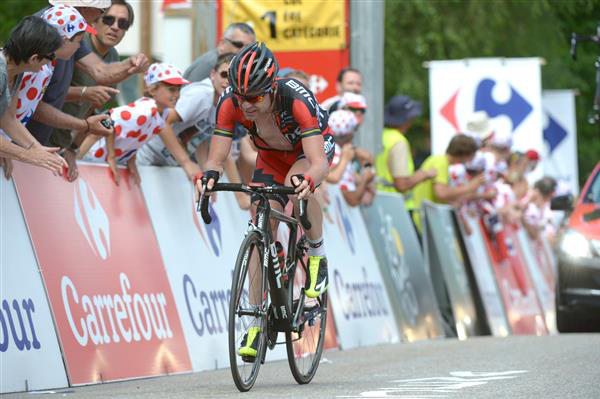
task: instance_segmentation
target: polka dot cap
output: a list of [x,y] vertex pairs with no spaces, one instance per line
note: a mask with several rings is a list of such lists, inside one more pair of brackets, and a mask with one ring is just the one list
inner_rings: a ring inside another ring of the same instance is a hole
[[361,109],[367,110],[367,105],[366,100],[364,96],[350,92],[345,92],[341,97],[339,107],[341,108],[345,107]]
[[144,76],[144,80],[147,86],[163,81],[170,84],[181,85],[191,83],[183,78],[181,71],[171,64],[163,63],[154,63],[149,67]]
[[83,32],[88,32],[96,35],[96,30],[88,24],[80,13],[73,7],[62,5],[55,6],[48,9],[42,14],[42,18],[48,22],[52,26],[56,28],[62,36],[70,39],[78,33]]
[[329,126],[335,136],[344,136],[353,133],[357,126],[358,122],[356,116],[351,111],[345,110],[338,110],[331,113],[328,122]]

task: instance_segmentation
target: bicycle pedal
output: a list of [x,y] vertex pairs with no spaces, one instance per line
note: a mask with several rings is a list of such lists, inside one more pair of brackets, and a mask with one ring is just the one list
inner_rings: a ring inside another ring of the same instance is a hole
[[252,356],[241,356],[242,361],[248,363],[254,363],[256,359],[256,357]]

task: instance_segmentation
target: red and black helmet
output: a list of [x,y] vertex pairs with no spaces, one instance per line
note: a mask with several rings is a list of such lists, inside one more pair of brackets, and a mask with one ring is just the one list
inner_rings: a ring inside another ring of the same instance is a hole
[[235,93],[242,95],[249,95],[265,93],[271,88],[278,72],[278,64],[273,53],[266,46],[263,42],[257,42],[243,48],[232,60],[229,66],[228,77],[230,85]]

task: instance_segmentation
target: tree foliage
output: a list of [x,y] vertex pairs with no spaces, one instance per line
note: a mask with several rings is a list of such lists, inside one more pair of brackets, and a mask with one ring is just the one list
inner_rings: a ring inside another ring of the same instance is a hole
[[600,53],[600,48],[592,44],[579,45],[577,62],[571,59],[569,53],[571,32],[590,35],[595,33],[600,13],[600,2],[590,0],[389,0],[385,4],[385,45],[384,76],[386,100],[394,94],[402,93],[423,101],[424,109],[428,109],[428,72],[422,63],[433,60],[471,58],[480,57],[540,57],[546,59],[546,65],[542,67],[542,85],[544,89],[577,89],[580,94],[576,99],[580,180],[584,179],[600,158],[600,128],[596,125],[590,125],[587,120],[592,108],[595,85],[595,72],[594,61]]
[[0,2],[0,43],[4,43],[11,30],[23,17],[31,15],[49,5],[48,0],[4,0]]

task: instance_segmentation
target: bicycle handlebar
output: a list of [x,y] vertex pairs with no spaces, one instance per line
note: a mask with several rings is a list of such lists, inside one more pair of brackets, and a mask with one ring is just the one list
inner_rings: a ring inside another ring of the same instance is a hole
[[[239,183],[216,183],[210,191],[211,192],[221,191],[242,192],[250,194],[254,193],[263,194],[273,194],[296,195],[295,188],[287,186],[251,186]],[[198,205],[203,221],[207,224],[209,224],[213,221],[208,209],[209,201],[209,197],[205,196],[203,193],[198,201]],[[305,230],[309,230],[311,228],[311,224],[308,219],[306,205],[307,207],[307,200],[301,200],[299,203],[299,218],[301,223]]]

